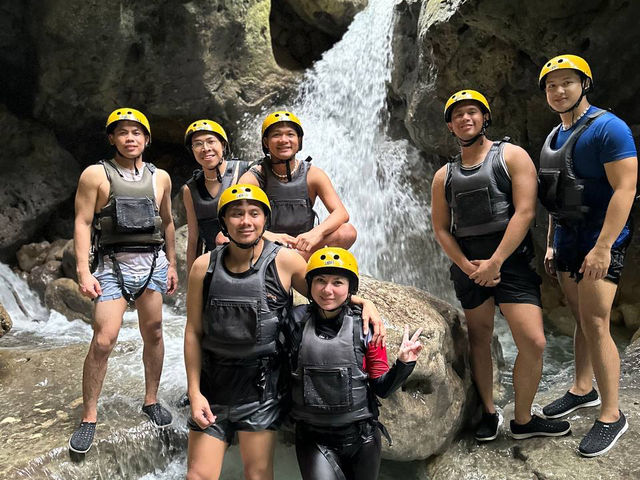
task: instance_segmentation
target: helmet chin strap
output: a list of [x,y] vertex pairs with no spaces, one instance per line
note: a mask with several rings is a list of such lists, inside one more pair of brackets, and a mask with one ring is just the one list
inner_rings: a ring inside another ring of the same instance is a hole
[[139,173],[136,163],[136,160],[138,157],[131,158],[127,156],[126,156],[119,150],[117,146],[114,145],[115,148],[119,156],[125,159],[125,160],[129,160],[133,162],[134,170],[136,177]]
[[287,179],[290,183],[292,180],[291,169],[290,165],[292,161],[295,161],[295,156],[297,153],[287,159],[282,160],[274,161],[272,156],[268,154],[264,157],[273,165],[282,164],[284,163],[286,167],[286,171]]
[[219,183],[222,183],[222,175],[220,171],[220,167],[224,161],[224,157],[221,157],[221,159],[216,166],[211,169],[207,169],[210,170],[211,170],[215,169],[216,173],[216,178]]
[[563,111],[559,111],[554,109],[549,105],[549,109],[553,112],[558,114],[562,114],[570,112],[577,108],[581,101],[585,96],[587,92],[587,89],[585,89],[585,82],[587,81],[586,79],[582,81],[581,86],[582,86],[581,90],[581,94],[577,101],[574,104],[574,105],[567,109]]
[[478,141],[478,140],[486,135],[486,129],[488,125],[488,121],[484,121],[482,127],[481,132],[479,133],[469,140],[464,140],[458,137],[452,131],[452,133],[456,138],[458,142],[461,147],[469,147],[471,146]]

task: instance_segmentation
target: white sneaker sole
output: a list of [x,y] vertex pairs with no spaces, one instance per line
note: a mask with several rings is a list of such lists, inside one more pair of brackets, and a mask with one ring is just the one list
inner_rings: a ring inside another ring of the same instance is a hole
[[498,424],[496,428],[496,432],[494,436],[488,437],[479,438],[474,436],[475,440],[481,442],[486,442],[491,441],[496,439],[499,433],[500,428],[503,422],[503,418],[502,414],[498,413],[499,419]]
[[578,405],[566,411],[553,415],[546,415],[542,412],[544,417],[548,419],[555,419],[563,417],[579,409],[584,408],[598,406],[602,403],[599,397],[598,399]]
[[79,450],[76,449],[71,446],[71,442],[69,439],[68,446],[69,450],[75,453],[81,454],[85,454],[91,449],[92,443],[89,447],[89,448],[83,451]]
[[524,439],[536,437],[554,437],[565,436],[571,432],[571,426],[567,430],[559,432],[536,432],[524,433],[516,434],[512,432],[511,434],[512,438],[519,440]]
[[581,456],[590,458],[602,455],[608,452],[616,443],[619,438],[627,431],[629,423],[627,420],[624,426],[609,445],[604,449],[598,452],[592,453],[587,453],[581,452],[578,448],[578,452]]

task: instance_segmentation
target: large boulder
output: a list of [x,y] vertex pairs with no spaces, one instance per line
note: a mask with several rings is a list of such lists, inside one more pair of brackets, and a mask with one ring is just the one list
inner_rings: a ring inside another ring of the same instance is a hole
[[21,270],[28,273],[37,265],[42,265],[46,260],[49,252],[50,244],[46,239],[45,241],[32,243],[23,245],[16,253],[18,264]]
[[10,316],[2,304],[0,302],[0,338],[2,337],[11,330],[13,324]]
[[61,269],[62,262],[57,260],[50,260],[44,264],[35,266],[29,273],[27,278],[27,282],[30,288],[37,293],[41,300],[44,300],[45,292],[49,284],[62,276],[62,267]]
[[48,130],[36,122],[17,118],[0,105],[0,141],[3,145],[0,155],[0,224],[4,226],[0,231],[0,260],[7,262],[11,260],[17,249],[41,231],[60,204],[73,195],[80,172],[80,168],[70,153],[60,147],[54,135]]
[[70,320],[76,319],[80,319],[87,323],[92,323],[93,307],[93,302],[88,298],[81,294],[78,284],[74,280],[67,278],[59,278],[48,284],[44,296],[45,305],[49,308],[57,311],[65,316]]
[[388,427],[393,440],[393,446],[389,447],[383,442],[383,458],[406,461],[424,459],[444,450],[468,420],[475,404],[475,394],[471,386],[467,354],[468,346],[465,326],[460,312],[450,305],[418,289],[375,280],[369,277],[362,277],[360,295],[373,301],[387,324],[389,360],[393,361],[402,337],[403,327],[406,323],[412,332],[422,326],[423,331],[420,339],[424,347],[415,369],[404,388],[382,401],[380,420]]

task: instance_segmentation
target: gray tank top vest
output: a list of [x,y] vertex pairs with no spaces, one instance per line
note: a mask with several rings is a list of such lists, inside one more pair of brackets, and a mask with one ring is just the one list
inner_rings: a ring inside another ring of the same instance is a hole
[[293,405],[291,414],[294,419],[317,426],[342,426],[374,416],[369,407],[368,384],[368,376],[358,363],[355,352],[356,342],[360,342],[361,318],[353,316],[350,310],[345,314],[338,334],[333,339],[322,339],[316,333],[316,320],[310,310],[307,310],[308,319],[305,324],[299,351],[296,371],[292,373],[292,393]]
[[[584,205],[584,190],[592,185],[599,184],[602,180],[582,179],[577,177],[574,170],[573,155],[576,142],[598,117],[604,114],[606,110],[598,110],[588,116],[587,120],[575,129],[560,149],[553,149],[551,145],[556,137],[561,125],[556,126],[547,137],[543,145],[540,156],[540,168],[538,173],[539,187],[538,195],[542,204],[557,221],[564,224],[581,223],[585,221],[590,212],[590,208]],[[597,218],[603,217],[605,212],[593,212]]]
[[250,272],[240,275],[233,275],[223,266],[223,257],[228,244],[218,247],[211,252],[210,263],[207,274],[211,276],[208,293],[203,308],[203,329],[202,348],[219,356],[234,359],[250,359],[273,355],[278,352],[277,342],[280,320],[278,312],[269,309],[265,276],[268,267],[281,247],[265,240],[263,251]]
[[308,194],[307,178],[310,165],[309,161],[301,161],[298,169],[292,177],[292,181],[284,183],[277,179],[266,162],[262,163],[264,178],[264,189],[270,201],[272,209],[271,224],[269,230],[275,233],[284,233],[295,236],[313,229],[316,216]]
[[162,220],[157,209],[153,187],[153,173],[156,167],[146,162],[143,167],[142,180],[133,182],[124,180],[116,166],[109,159],[98,162],[103,165],[105,172],[110,183],[110,189],[107,203],[96,217],[94,225],[98,232],[98,247],[103,250],[108,247],[117,250],[124,250],[128,247],[160,246],[164,243],[162,229]]
[[463,169],[459,159],[449,164],[445,186],[445,193],[452,212],[452,232],[455,237],[459,238],[485,235],[504,231],[513,213],[511,185],[503,165],[502,159],[505,142],[494,142],[483,162],[474,169]]

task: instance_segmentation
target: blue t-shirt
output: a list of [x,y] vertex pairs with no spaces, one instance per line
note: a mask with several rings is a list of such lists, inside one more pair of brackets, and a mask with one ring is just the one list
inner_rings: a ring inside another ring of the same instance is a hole
[[[607,180],[604,164],[630,157],[637,156],[634,140],[630,129],[625,122],[610,112],[606,112],[595,120],[582,134],[575,145],[573,154],[574,171],[579,178],[592,179],[599,179],[603,182],[596,186],[590,185],[585,191],[584,201],[586,205],[600,211],[606,210],[613,192],[613,190]],[[563,145],[577,126],[586,122],[589,115],[598,111],[596,107],[590,106],[586,114],[574,125],[566,131],[560,129],[551,145],[552,148],[557,149]]]

